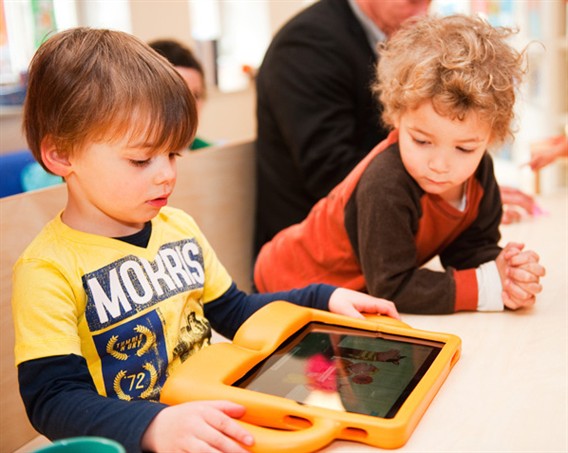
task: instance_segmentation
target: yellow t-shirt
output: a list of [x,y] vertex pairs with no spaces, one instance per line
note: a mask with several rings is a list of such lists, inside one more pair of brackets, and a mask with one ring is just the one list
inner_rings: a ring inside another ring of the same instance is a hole
[[182,211],[166,206],[152,221],[152,233],[147,247],[143,248],[115,239],[76,231],[63,224],[59,215],[49,223],[26,249],[14,267],[12,302],[16,341],[15,351],[16,363],[51,356],[73,354],[84,356],[98,391],[102,395],[124,399],[158,399],[161,388],[170,370],[194,352],[209,343],[211,332],[210,325],[203,315],[203,304],[218,298],[229,289],[232,281],[193,219]]

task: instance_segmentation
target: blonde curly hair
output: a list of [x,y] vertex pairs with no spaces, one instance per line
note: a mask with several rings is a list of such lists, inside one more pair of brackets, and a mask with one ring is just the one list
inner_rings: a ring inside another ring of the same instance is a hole
[[518,52],[505,41],[516,31],[509,28],[492,26],[479,17],[460,15],[442,17],[425,17],[408,22],[389,40],[380,47],[380,58],[377,66],[376,81],[372,87],[383,108],[382,118],[386,125],[393,127],[399,115],[409,109],[417,108],[425,101],[431,101],[436,112],[449,118],[462,120],[469,111],[475,111],[491,126],[493,143],[503,141],[513,133],[512,128],[516,90],[525,71],[524,62],[525,51]]

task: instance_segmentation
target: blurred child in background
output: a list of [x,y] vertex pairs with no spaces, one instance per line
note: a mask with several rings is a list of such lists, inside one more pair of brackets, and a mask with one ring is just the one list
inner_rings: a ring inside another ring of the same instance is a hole
[[[177,41],[169,39],[162,39],[150,42],[149,45],[156,51],[167,59],[171,63],[184,79],[194,97],[196,102],[198,115],[199,115],[207,98],[207,90],[204,71],[201,64],[190,49]],[[190,147],[191,150],[201,149],[210,146],[210,143],[196,136]]]

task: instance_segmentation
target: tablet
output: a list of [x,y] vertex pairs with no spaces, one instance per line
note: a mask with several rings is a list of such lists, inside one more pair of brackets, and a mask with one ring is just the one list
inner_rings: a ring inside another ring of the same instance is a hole
[[242,325],[232,343],[218,343],[202,350],[178,367],[167,380],[160,399],[169,405],[200,399],[227,399],[244,405],[247,409],[243,422],[255,437],[256,442],[251,451],[316,451],[336,439],[355,441],[383,448],[397,448],[405,444],[426,409],[460,355],[462,341],[454,335],[416,330],[395,319],[374,315],[361,320],[296,306],[285,302],[275,302],[258,311]]
[[376,332],[312,322],[308,324],[290,339],[233,385],[255,391],[288,398],[302,404],[385,418],[393,418],[401,406],[432,364],[442,348],[444,343]]

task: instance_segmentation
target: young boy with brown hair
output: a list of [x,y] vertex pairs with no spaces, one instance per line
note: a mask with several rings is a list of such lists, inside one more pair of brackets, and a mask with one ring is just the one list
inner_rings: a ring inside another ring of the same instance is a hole
[[[546,273],[536,253],[524,249],[524,244],[509,244],[502,250],[499,245],[502,204],[488,149],[509,137],[515,101],[515,90],[522,77],[522,55],[505,42],[511,30],[491,26],[480,18],[456,15],[442,18],[426,17],[406,25],[385,43],[380,51],[375,89],[384,108],[383,119],[393,130],[328,196],[315,205],[305,220],[282,231],[262,248],[255,266],[255,285],[260,292],[287,289],[318,281],[347,287],[394,300],[399,311],[418,313],[450,313],[462,310],[496,311],[531,306],[541,289],[540,278]],[[437,255],[446,270],[439,272],[422,266]]]
[[242,417],[245,407],[226,401],[192,402],[170,407],[158,402],[162,386],[169,373],[188,356],[209,344],[212,328],[229,338],[254,311],[276,299],[359,317],[362,310],[399,317],[392,303],[363,294],[326,285],[314,285],[300,290],[264,295],[248,295],[238,290],[190,215],[166,205],[176,183],[176,157],[193,140],[197,124],[196,103],[183,79],[169,63],[141,41],[123,32],[78,28],[58,33],[41,45],[31,63],[23,123],[30,148],[45,169],[64,178],[69,196],[65,207],[36,237],[14,266],[12,302],[16,336],[15,352],[21,395],[33,427],[50,439],[87,435],[104,436],[121,442],[128,451],[220,451],[243,452],[255,439],[231,417]]

